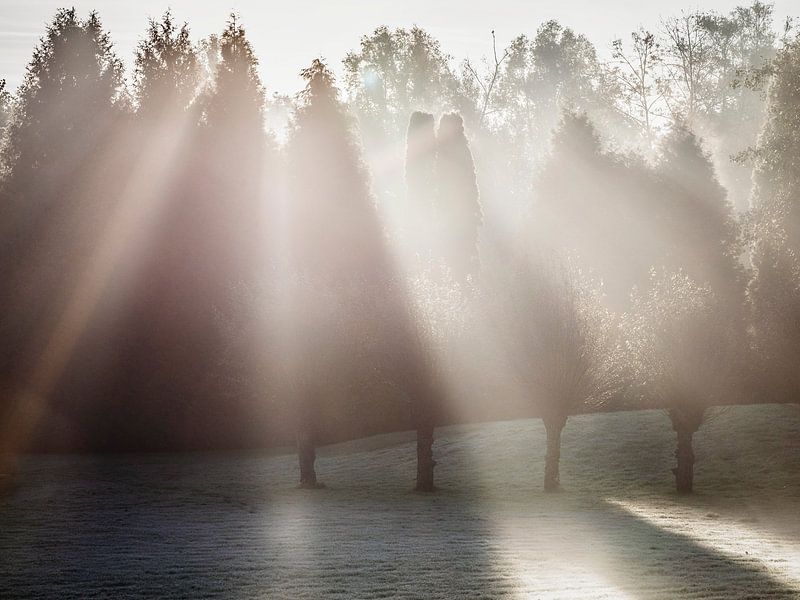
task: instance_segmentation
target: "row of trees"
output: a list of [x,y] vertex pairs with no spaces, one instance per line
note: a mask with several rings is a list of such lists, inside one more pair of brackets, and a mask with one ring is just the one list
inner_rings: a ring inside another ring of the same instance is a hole
[[[433,490],[435,426],[456,421],[536,415],[543,418],[548,438],[545,489],[557,489],[560,436],[569,416],[589,409],[667,408],[678,436],[676,479],[680,491],[692,490],[692,438],[710,405],[751,401],[793,401],[797,398],[798,305],[797,140],[799,45],[787,37],[775,59],[748,73],[769,84],[765,128],[749,155],[756,165],[752,212],[737,214],[716,174],[720,153],[710,154],[695,132],[704,130],[701,85],[691,95],[696,111],[675,110],[669,130],[635,145],[620,124],[619,98],[605,99],[623,75],[596,60],[587,40],[552,22],[542,27],[533,44],[520,37],[489,72],[469,63],[457,77],[435,41],[422,30],[376,30],[345,61],[345,97],[319,59],[302,72],[307,85],[294,101],[284,145],[264,130],[269,107],[245,30],[233,16],[222,34],[195,45],[170,14],[152,22],[137,51],[132,89],[126,90],[122,67],[96,14],[82,20],[74,10],[61,10],[35,51],[22,87],[11,97],[0,89],[4,110],[0,237],[2,245],[0,453],[28,447],[113,450],[258,446],[296,441],[303,485],[316,488],[315,445],[386,430],[417,429],[418,490]],[[757,4],[724,18],[744,41],[770,25],[770,8]],[[663,98],[675,107],[679,89],[673,80]],[[737,107],[739,119],[750,124],[754,115]],[[692,25],[711,27],[696,14]]]

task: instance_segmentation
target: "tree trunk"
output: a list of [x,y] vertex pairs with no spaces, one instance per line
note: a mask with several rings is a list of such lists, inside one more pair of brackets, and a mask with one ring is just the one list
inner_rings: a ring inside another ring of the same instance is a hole
[[701,408],[694,408],[690,409],[673,409],[669,411],[673,427],[677,435],[677,444],[675,453],[676,461],[676,467],[671,470],[675,477],[676,489],[679,494],[690,494],[693,490],[693,483],[695,456],[693,450],[693,435],[699,428],[703,421],[705,409]]
[[422,492],[432,492],[435,490],[434,483],[434,467],[436,463],[433,458],[432,446],[434,439],[434,426],[430,423],[426,423],[417,426],[417,476],[415,490]]
[[673,470],[675,478],[677,492],[683,494],[689,494],[692,492],[693,484],[694,466],[695,458],[692,441],[693,437],[693,432],[685,429],[677,430],[677,447],[675,453],[677,465]]
[[546,431],[547,449],[545,460],[544,489],[545,492],[555,492],[560,490],[559,466],[560,456],[561,434],[568,418],[564,417],[556,417],[543,419]]
[[302,431],[297,434],[296,440],[300,471],[300,487],[314,489],[322,487],[322,484],[318,483],[314,466],[316,457],[313,435],[306,431]]

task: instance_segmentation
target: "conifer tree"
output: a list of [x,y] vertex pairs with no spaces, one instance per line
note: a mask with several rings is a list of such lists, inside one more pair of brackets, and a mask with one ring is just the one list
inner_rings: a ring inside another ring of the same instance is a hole
[[751,197],[752,231],[751,259],[753,275],[748,287],[748,298],[752,311],[754,332],[763,376],[759,380],[758,396],[783,401],[796,401],[800,392],[800,380],[795,366],[800,358],[800,286],[797,281],[800,270],[800,166],[796,158],[800,153],[800,108],[797,101],[797,90],[800,83],[800,36],[785,43],[770,67],[771,78],[767,98],[767,117],[754,152],[755,163],[754,184]]
[[178,24],[169,10],[164,13],[160,21],[150,19],[145,39],[138,44],[135,55],[135,66],[134,89],[138,113],[143,116],[162,115],[174,118],[189,107],[197,92],[200,81],[200,66],[197,52],[190,39],[188,23]]
[[734,312],[728,312],[731,318],[740,317],[744,299],[744,273],[738,258],[741,252],[739,229],[732,207],[726,197],[725,189],[719,184],[709,156],[703,149],[700,141],[684,123],[677,123],[671,130],[662,144],[661,153],[656,169],[663,192],[662,200],[666,217],[663,224],[668,242],[664,263],[674,269],[682,269],[694,280],[710,287],[722,302],[726,303]]
[[[332,73],[322,61],[317,59],[301,73],[307,83],[294,116],[287,149],[291,261],[293,270],[311,282],[311,288],[320,287],[335,297],[348,298],[353,288],[370,297],[353,298],[344,304],[352,311],[360,311],[361,326],[370,327],[376,320],[363,306],[379,306],[391,294],[381,295],[380,291],[391,278],[382,234],[352,121],[339,97]],[[317,442],[323,405],[337,403],[334,390],[350,388],[360,369],[369,368],[368,360],[360,364],[344,352],[338,352],[337,381],[327,380],[323,397],[312,390],[323,390],[307,380],[294,400],[296,409],[301,486],[317,487],[313,448]],[[317,338],[329,339],[336,330],[336,322],[306,315],[295,319],[296,335],[292,336],[301,343],[299,365],[314,365],[329,358],[321,355],[325,350],[317,342]],[[297,298],[297,308],[316,306],[324,310],[313,298]],[[346,314],[335,316],[339,320],[353,322]],[[314,335],[304,329],[312,325],[318,328]],[[309,378],[321,371],[311,366]]]
[[434,222],[436,214],[437,191],[436,174],[436,137],[434,117],[429,113],[415,111],[410,118],[408,127],[405,166],[406,190],[406,199],[399,218],[401,242],[407,258],[416,257],[424,261],[430,260],[436,243]]
[[[0,267],[5,282],[0,293],[0,379],[16,393],[29,387],[44,349],[74,293],[75,283],[90,264],[113,210],[123,181],[126,149],[115,144],[127,110],[122,63],[114,53],[112,44],[96,12],[81,20],[74,8],[58,10],[35,50],[15,99],[13,112],[7,124],[0,159],[4,169],[0,199],[0,236],[3,246]],[[89,365],[99,357],[83,349],[74,354],[70,369],[58,371],[60,386],[42,391],[38,408],[53,400],[51,392],[58,392],[62,398],[88,397],[90,390],[70,386],[94,384]],[[0,440],[24,438],[31,423],[15,423],[13,433],[0,429]],[[24,396],[8,394],[4,399]]]
[[463,120],[459,114],[447,114],[442,116],[437,134],[436,172],[437,186],[437,224],[439,228],[439,241],[437,252],[449,267],[457,281],[464,282],[476,276],[480,265],[478,245],[482,216],[474,162],[464,130]]

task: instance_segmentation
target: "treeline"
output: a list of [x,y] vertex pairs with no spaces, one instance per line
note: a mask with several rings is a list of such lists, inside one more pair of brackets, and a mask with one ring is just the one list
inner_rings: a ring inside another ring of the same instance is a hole
[[[324,62],[317,59],[301,72],[307,86],[295,97],[267,97],[245,29],[233,15],[220,35],[195,43],[169,12],[151,23],[137,49],[129,82],[96,13],[83,18],[73,9],[59,10],[33,54],[23,83],[13,95],[0,86],[2,137],[0,351],[0,454],[26,450],[149,450],[252,447],[297,443],[302,484],[315,487],[314,446],[382,431],[416,429],[419,490],[433,490],[435,426],[460,421],[538,416],[548,435],[545,488],[557,490],[560,435],[570,415],[591,410],[666,408],[678,437],[676,479],[680,491],[692,490],[692,439],[710,406],[751,402],[797,402],[799,381],[794,368],[800,356],[800,166],[800,40],[788,26],[776,36],[769,6],[757,2],[726,15],[697,12],[662,22],[656,35],[643,30],[613,44],[613,60],[603,62],[587,39],[553,21],[493,52],[483,64],[455,63],[423,29],[377,29],[345,58],[343,91]],[[275,133],[266,126],[286,112],[286,130]]]

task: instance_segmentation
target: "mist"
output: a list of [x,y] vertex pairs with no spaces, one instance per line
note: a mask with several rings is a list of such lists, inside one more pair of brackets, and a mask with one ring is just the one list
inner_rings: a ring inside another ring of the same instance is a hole
[[[561,20],[545,20],[505,42],[492,31],[485,57],[452,55],[426,28],[381,26],[354,40],[343,56],[317,58],[296,67],[302,87],[293,94],[268,93],[271,64],[260,64],[247,21],[233,12],[217,34],[198,38],[180,13],[165,11],[140,34],[132,59],[119,56],[101,13],[59,8],[41,35],[21,83],[15,90],[0,82],[0,485],[12,500],[27,480],[31,458],[57,454],[251,453],[291,455],[274,477],[296,492],[359,484],[317,457],[331,445],[395,439],[375,459],[408,462],[413,481],[402,482],[422,495],[459,487],[448,449],[452,437],[505,427],[514,447],[514,428],[530,422],[543,426],[536,491],[562,492],[562,446],[571,452],[570,423],[578,421],[584,458],[629,434],[634,444],[659,436],[672,465],[660,471],[677,499],[705,484],[696,475],[698,437],[720,419],[730,428],[796,422],[800,391],[800,38],[794,21],[777,19],[772,5],[756,2],[724,12],[700,9],[665,15],[601,47]],[[653,516],[617,493],[605,509],[610,520],[622,514]],[[467,478],[485,495],[496,483],[485,469]],[[482,466],[489,440],[461,445]],[[727,500],[708,476],[705,494]],[[627,430],[608,423],[616,415],[633,423]],[[781,580],[787,594],[798,591],[790,576]],[[396,444],[407,444],[405,459],[394,456]],[[662,432],[636,438],[637,427]]]

